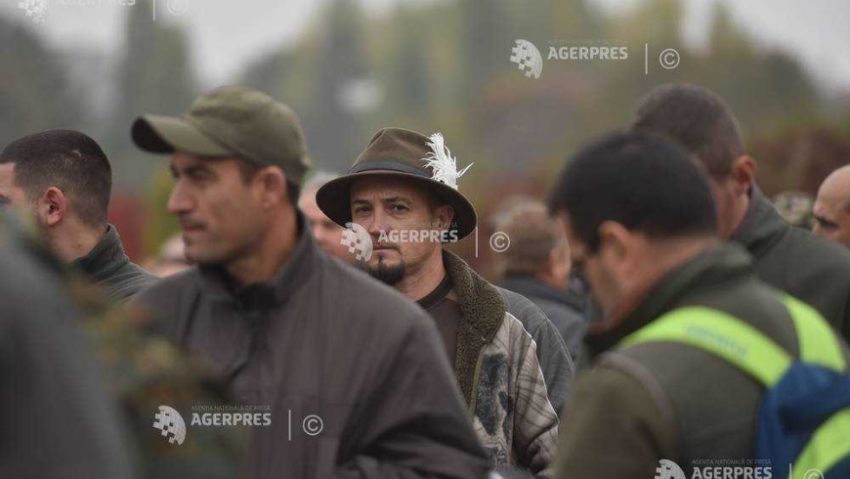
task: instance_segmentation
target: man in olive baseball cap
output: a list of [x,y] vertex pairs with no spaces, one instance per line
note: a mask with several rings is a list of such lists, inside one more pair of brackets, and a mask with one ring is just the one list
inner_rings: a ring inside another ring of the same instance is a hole
[[[484,477],[489,463],[468,420],[436,330],[427,314],[395,292],[325,254],[313,240],[302,213],[297,209],[298,189],[307,167],[305,142],[297,118],[290,109],[262,93],[239,87],[223,87],[201,97],[187,114],[179,118],[143,116],[134,123],[131,133],[136,144],[147,151],[172,154],[171,167],[175,182],[167,207],[180,220],[187,258],[198,265],[163,280],[139,295],[135,301],[160,319],[150,327],[193,351],[242,406],[269,408],[269,423],[253,426],[242,476],[260,479],[386,476],[463,478]],[[302,434],[293,436],[285,417],[319,417],[323,436],[335,444]]]

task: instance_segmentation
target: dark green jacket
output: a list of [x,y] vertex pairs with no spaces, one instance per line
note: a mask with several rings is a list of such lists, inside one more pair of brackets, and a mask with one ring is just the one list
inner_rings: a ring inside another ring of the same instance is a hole
[[834,328],[846,339],[850,338],[850,253],[842,246],[815,236],[806,231],[787,224],[758,188],[753,187],[750,208],[732,239],[745,247],[753,257],[756,274],[765,282],[815,307]]
[[738,245],[727,244],[708,250],[671,271],[649,290],[642,301],[615,329],[588,337],[587,346],[602,354],[593,368],[578,378],[563,426],[556,478],[653,478],[660,459],[674,460],[691,477],[693,460],[753,458],[756,416],[763,391],[761,385],[734,366],[702,350],[677,343],[644,343],[611,352],[620,340],[671,310],[683,306],[699,305],[721,310],[753,326],[794,355],[798,354],[797,340],[791,318],[781,301],[780,293],[756,278],[748,256]]
[[81,270],[90,278],[107,292],[109,299],[118,302],[125,302],[137,293],[156,282],[158,278],[130,261],[125,252],[116,228],[109,224],[106,232],[98,243],[86,256],[76,259],[71,265]]

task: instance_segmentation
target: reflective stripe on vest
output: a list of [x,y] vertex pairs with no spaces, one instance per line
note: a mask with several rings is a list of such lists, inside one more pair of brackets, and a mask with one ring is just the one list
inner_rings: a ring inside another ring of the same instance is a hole
[[[768,388],[773,387],[783,376],[794,360],[782,347],[752,326],[722,311],[702,306],[691,306],[674,309],[622,340],[619,346],[629,346],[639,343],[665,341],[682,343],[696,347],[724,359],[756,379]],[[846,364],[838,340],[829,325],[813,308],[789,296],[784,296],[783,301],[790,314],[797,334],[801,361],[837,371],[846,371]],[[794,471],[820,470],[827,471],[841,459],[850,455],[850,408],[846,408],[835,413],[816,430],[794,464]]]

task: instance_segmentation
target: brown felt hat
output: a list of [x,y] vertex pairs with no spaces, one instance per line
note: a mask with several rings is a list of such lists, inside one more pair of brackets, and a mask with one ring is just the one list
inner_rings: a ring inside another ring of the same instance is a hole
[[[351,185],[355,180],[369,176],[395,176],[414,180],[425,187],[454,209],[454,217],[451,230],[455,230],[459,240],[473,231],[477,223],[476,213],[472,205],[457,189],[457,179],[464,171],[459,174],[453,161],[444,161],[451,158],[450,154],[443,144],[442,136],[438,134],[429,137],[417,132],[399,128],[383,128],[375,134],[364,151],[360,154],[347,174],[327,183],[317,191],[316,200],[319,207],[328,217],[338,224],[344,226],[351,221],[350,194]],[[443,167],[433,166],[436,160]]]

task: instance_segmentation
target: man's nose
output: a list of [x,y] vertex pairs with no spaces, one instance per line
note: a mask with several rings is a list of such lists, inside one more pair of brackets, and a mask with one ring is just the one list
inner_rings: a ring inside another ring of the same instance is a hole
[[381,232],[385,232],[389,231],[389,227],[386,223],[386,216],[380,209],[376,209],[371,216],[370,220],[366,226],[368,233],[372,236],[376,238],[380,236]]
[[172,190],[167,203],[167,211],[171,214],[175,215],[189,211],[194,207],[194,201],[190,194],[184,188],[179,181],[178,181]]

